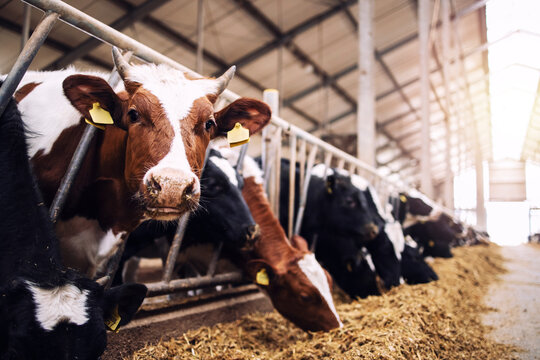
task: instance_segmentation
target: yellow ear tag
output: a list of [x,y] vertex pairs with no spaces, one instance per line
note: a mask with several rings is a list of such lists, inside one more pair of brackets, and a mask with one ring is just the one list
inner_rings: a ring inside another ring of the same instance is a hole
[[429,248],[430,247],[433,247],[434,245],[434,241],[430,240],[428,243]]
[[406,203],[407,201],[407,200],[406,196],[402,195],[400,195],[400,198],[401,202]]
[[348,272],[352,272],[353,271],[352,266],[350,262],[347,262],[346,267]]
[[85,118],[85,121],[86,123],[91,125],[99,129],[104,130],[105,130],[105,126],[96,124],[89,120]]
[[269,280],[268,275],[265,268],[263,268],[257,272],[256,277],[256,283],[260,285],[268,286],[269,284]]
[[119,331],[118,327],[119,323],[121,320],[121,318],[118,313],[118,306],[116,306],[110,318],[105,320],[104,322],[108,329],[112,331],[118,332]]
[[93,123],[98,124],[114,124],[114,123],[111,116],[109,112],[102,108],[101,108],[99,103],[93,103],[93,108],[89,110],[92,120]]
[[227,134],[227,139],[230,146],[231,147],[242,145],[249,142],[250,138],[249,134],[249,130],[245,128],[243,128],[241,124],[237,122],[232,130],[228,131]]

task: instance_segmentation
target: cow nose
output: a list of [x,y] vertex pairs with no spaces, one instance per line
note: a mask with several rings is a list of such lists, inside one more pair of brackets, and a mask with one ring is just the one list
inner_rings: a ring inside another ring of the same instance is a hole
[[373,223],[370,223],[365,225],[365,232],[368,238],[371,240],[376,239],[374,238],[378,235],[379,231],[378,227]]
[[155,171],[149,174],[145,182],[147,193],[160,205],[170,207],[179,207],[183,205],[187,202],[197,201],[200,194],[200,187],[198,178],[192,173],[191,174],[177,169],[164,168]]

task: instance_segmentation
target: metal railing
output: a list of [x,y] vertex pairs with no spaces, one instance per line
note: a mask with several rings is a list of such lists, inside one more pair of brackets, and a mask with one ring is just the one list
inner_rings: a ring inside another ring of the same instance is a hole
[[[275,114],[271,120],[271,127],[264,132],[262,155],[265,178],[276,217],[279,209],[279,180],[281,149],[283,136],[288,136],[289,159],[291,164],[300,163],[299,185],[302,190],[300,194],[300,213],[305,207],[307,192],[311,171],[317,156],[329,167],[333,160],[339,168],[365,177],[377,191],[381,200],[385,201],[391,191],[407,190],[407,185],[401,182],[390,181],[373,168],[347,153],[325,142],[313,135],[286,121]],[[24,2],[44,11],[45,15],[27,42],[0,90],[0,115],[20,82],[29,65],[55,23],[58,19],[104,42],[130,52],[134,56],[146,62],[166,64],[187,73],[193,77],[201,77],[201,75],[148,47],[59,0],[23,0]],[[162,280],[148,285],[150,295],[158,295],[175,291],[242,282],[242,275],[237,272],[213,275],[220,249],[216,249],[209,271],[205,276],[193,279],[183,279],[171,280],[173,270],[181,245],[183,233],[189,217],[185,215],[181,220],[165,265]],[[86,153],[85,143],[89,143],[94,128],[89,125],[80,145],[81,149],[74,156],[66,177],[72,178],[61,188],[57,196],[64,200],[67,195],[70,183]],[[289,211],[288,234],[298,233],[302,216],[297,216],[297,223],[293,225],[293,211]],[[226,89],[220,97],[228,102],[232,102],[241,96]],[[62,209],[62,201],[58,201],[49,211],[54,222]],[[295,185],[294,166],[291,166],[290,189],[294,189]],[[291,210],[294,202],[294,191],[290,191],[289,210]],[[116,270],[115,266],[109,271],[110,283]],[[274,155],[271,160],[268,156],[269,152]],[[271,143],[271,137],[278,140]]]

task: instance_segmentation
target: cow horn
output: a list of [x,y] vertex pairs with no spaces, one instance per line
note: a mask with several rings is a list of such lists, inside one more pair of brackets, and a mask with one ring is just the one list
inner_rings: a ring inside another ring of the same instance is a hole
[[233,65],[222,75],[218,78],[216,80],[218,83],[217,92],[216,90],[216,95],[220,95],[226,88],[233,77],[235,73],[236,69],[236,65]]
[[97,283],[101,286],[105,286],[108,282],[110,280],[110,276],[106,275],[108,276],[104,276],[96,280]]
[[124,80],[126,79],[130,65],[129,64],[123,57],[121,53],[118,48],[113,46],[112,49],[113,62],[121,78]]

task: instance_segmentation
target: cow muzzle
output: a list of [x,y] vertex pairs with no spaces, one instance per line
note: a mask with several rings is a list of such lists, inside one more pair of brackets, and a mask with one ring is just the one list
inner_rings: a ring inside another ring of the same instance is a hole
[[379,232],[379,228],[373,223],[369,223],[364,226],[364,233],[365,237],[369,240],[373,240],[378,236]]
[[196,209],[200,198],[200,186],[199,179],[192,173],[190,174],[180,170],[165,168],[151,172],[145,176],[143,187],[143,192],[146,205],[146,210],[148,214],[152,219],[161,220],[172,220],[176,219],[185,213]]

